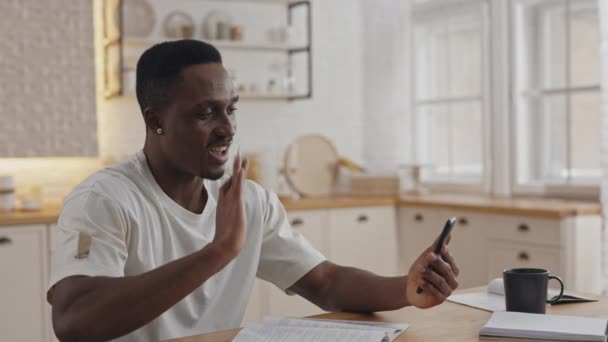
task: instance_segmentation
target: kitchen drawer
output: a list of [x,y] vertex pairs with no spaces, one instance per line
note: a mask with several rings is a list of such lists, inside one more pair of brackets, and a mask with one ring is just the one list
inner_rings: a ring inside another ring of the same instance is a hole
[[397,236],[395,208],[391,206],[384,207],[369,207],[345,209],[333,209],[329,211],[329,259],[338,264],[360,268],[385,276],[394,276],[402,273],[399,269],[399,264],[397,248],[398,243]]
[[416,248],[416,257],[426,248],[431,245],[438,236],[446,221],[450,216],[442,211],[443,210],[415,207],[401,207],[399,210],[399,218],[400,230],[408,232],[408,236],[404,236],[404,241],[415,242],[414,246],[408,243],[406,244]]
[[565,277],[561,264],[562,257],[561,252],[559,247],[552,247],[533,244],[516,243],[501,241],[490,240],[487,255],[489,280],[495,278],[502,277],[503,270],[511,268],[541,268],[549,270],[553,274]]
[[513,241],[518,241],[526,243],[535,243],[539,244],[559,246],[561,242],[561,236],[560,221],[557,219],[550,219],[521,217],[498,215],[486,215],[487,235],[489,239],[499,239]]
[[[399,227],[398,231],[400,267],[402,271],[408,272],[411,265],[422,253],[426,249],[432,244],[439,235],[447,219],[451,216],[456,216],[450,211],[445,211],[435,208],[427,208],[411,206],[403,206],[399,208]],[[460,229],[457,225],[453,232],[452,239],[449,247],[452,254],[458,255],[457,262],[464,274],[473,271],[462,258],[469,259],[469,255],[478,261],[483,259],[474,257],[474,253],[479,251],[481,242],[475,241],[467,241],[471,234],[463,234],[457,231]],[[485,282],[485,267],[483,267],[483,276],[482,278]],[[477,283],[465,281],[464,283],[468,285]],[[480,236],[476,235],[472,236],[477,240]],[[471,246],[478,246],[472,249]],[[454,245],[459,245],[456,249]]]
[[328,212],[325,210],[317,210],[303,211],[297,210],[299,211],[288,212],[287,214],[290,224],[293,229],[301,234],[318,250],[327,257],[328,256],[327,235],[327,228]]
[[330,225],[336,221],[347,223],[351,225],[377,225],[379,222],[384,223],[394,224],[395,219],[395,208],[392,206],[381,206],[379,207],[363,207],[359,208],[333,209],[329,210],[330,218]]

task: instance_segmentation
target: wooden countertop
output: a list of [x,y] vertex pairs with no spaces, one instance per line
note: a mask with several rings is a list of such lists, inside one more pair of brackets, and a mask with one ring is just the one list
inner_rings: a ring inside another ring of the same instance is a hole
[[399,201],[393,197],[365,197],[343,196],[337,196],[335,197],[328,197],[306,198],[296,199],[280,198],[286,210],[306,210],[325,209],[348,208],[360,207],[381,206],[389,206],[396,205]]
[[[411,195],[399,198],[387,197],[361,197],[347,196],[316,198],[288,199],[280,199],[288,211],[348,208],[397,205],[460,210],[470,210],[485,213],[509,215],[532,216],[551,218],[560,218],[581,215],[600,215],[602,211],[599,203],[536,198],[504,198],[479,195],[445,194],[431,194],[419,196]],[[8,226],[32,224],[49,224],[56,223],[60,212],[60,207],[51,207],[38,211],[17,211],[6,213],[0,211],[0,226]]]
[[56,223],[58,219],[60,211],[60,207],[48,207],[38,211],[21,211],[19,210],[11,212],[0,212],[0,226],[24,225],[35,224],[49,224]]
[[[406,308],[396,311],[373,314],[342,313],[329,313],[314,317],[329,319],[358,320],[381,322],[389,322],[406,323],[411,326],[395,340],[398,341],[422,342],[439,341],[449,341],[474,342],[487,340],[479,338],[479,331],[490,317],[492,313],[449,302],[446,302],[434,308],[425,310]],[[554,314],[603,318],[608,318],[608,297],[599,297],[599,302],[549,306],[547,308],[547,313]],[[239,329],[205,334],[171,340],[166,342],[225,342],[230,341],[238,334]],[[485,291],[485,288],[479,288],[474,291]],[[470,289],[460,292],[470,292]]]
[[572,216],[599,215],[602,213],[601,204],[597,202],[589,202],[555,199],[535,198],[513,197],[497,197],[485,195],[453,194],[430,194],[426,195],[416,195],[400,196],[399,205],[405,205],[435,208],[445,208],[459,210],[469,210],[484,213],[510,215],[533,216],[551,218],[560,218]]

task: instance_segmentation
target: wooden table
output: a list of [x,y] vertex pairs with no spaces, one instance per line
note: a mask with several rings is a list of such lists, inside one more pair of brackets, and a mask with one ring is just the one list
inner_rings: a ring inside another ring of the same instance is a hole
[[[449,302],[445,303],[432,309],[422,310],[411,308],[407,308],[391,312],[384,312],[370,315],[349,313],[332,313],[316,316],[322,318],[333,319],[360,320],[407,323],[411,326],[396,341],[424,342],[439,341],[463,342],[474,341],[480,341],[478,336],[481,328],[487,321],[492,313]],[[547,313],[569,315],[604,318],[608,319],[608,297],[601,297],[599,302],[574,304],[564,304],[551,307],[547,307]],[[171,340],[170,342],[224,342],[229,341],[238,333],[240,329],[218,332]]]

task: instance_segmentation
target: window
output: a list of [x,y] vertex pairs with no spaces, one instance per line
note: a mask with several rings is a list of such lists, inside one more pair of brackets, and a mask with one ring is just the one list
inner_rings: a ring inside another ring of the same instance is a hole
[[429,1],[418,6],[414,5],[413,14],[413,98],[415,159],[417,163],[431,165],[423,174],[423,181],[428,182],[452,183],[474,185],[483,185],[486,171],[484,157],[486,146],[485,130],[487,98],[486,94],[487,84],[487,50],[484,3],[477,1],[453,1],[446,7],[442,1],[438,7]]
[[513,14],[514,71],[513,92],[515,114],[514,137],[516,141],[515,156],[516,166],[515,177],[515,187],[538,185],[549,187],[553,185],[563,186],[600,185],[600,44],[597,1],[585,0],[520,0],[515,3]]

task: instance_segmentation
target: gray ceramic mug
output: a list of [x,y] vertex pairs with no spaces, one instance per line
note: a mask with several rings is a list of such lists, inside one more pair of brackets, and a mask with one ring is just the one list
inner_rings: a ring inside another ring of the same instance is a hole
[[[506,310],[510,311],[531,313],[544,314],[546,311],[546,304],[553,304],[563,297],[564,285],[562,281],[559,277],[549,274],[549,271],[543,269],[529,268],[515,268],[503,271],[503,279],[504,285]],[[555,278],[560,284],[560,294],[550,300],[547,300],[548,281]]]

